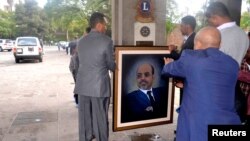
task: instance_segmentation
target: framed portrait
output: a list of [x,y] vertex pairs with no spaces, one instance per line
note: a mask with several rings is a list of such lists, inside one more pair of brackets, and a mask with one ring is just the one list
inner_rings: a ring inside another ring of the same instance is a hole
[[116,59],[117,67],[115,71],[114,78],[114,90],[113,127],[113,131],[119,131],[158,125],[165,124],[173,123],[174,90],[173,82],[172,78],[162,76],[161,74],[164,64],[164,57],[169,57],[170,53],[167,47],[130,47],[115,47]]

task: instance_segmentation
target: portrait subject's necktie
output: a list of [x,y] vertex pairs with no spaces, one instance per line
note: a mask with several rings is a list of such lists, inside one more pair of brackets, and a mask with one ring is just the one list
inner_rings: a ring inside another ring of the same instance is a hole
[[155,103],[153,96],[151,95],[151,91],[147,91],[147,95],[148,95],[152,106],[154,106],[154,101]]

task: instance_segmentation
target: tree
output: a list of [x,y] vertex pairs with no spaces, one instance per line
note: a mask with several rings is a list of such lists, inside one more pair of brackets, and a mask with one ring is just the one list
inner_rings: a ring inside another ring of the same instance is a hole
[[12,12],[5,12],[0,10],[0,37],[3,38],[13,38],[15,35],[15,25],[14,16]]
[[207,26],[208,25],[207,20],[207,18],[205,16],[205,12],[208,4],[208,0],[206,0],[203,4],[203,5],[201,9],[201,10],[198,11],[195,16],[197,24],[196,29],[197,31],[204,27],[205,26]]
[[241,16],[240,26],[241,28],[247,30],[245,31],[249,31],[250,29],[250,13],[248,12],[244,12]]
[[248,6],[247,11],[250,12],[250,0],[247,0],[246,2]]
[[48,27],[48,24],[46,16],[43,10],[39,7],[38,6],[37,2],[33,0],[25,0],[24,4],[21,3],[21,4],[16,5],[15,16],[17,31],[18,36],[36,36],[40,38],[42,38],[46,35]]
[[107,32],[110,32],[111,35],[111,22],[112,18],[111,11],[111,7],[110,0],[83,0],[81,1],[86,1],[86,5],[84,6],[87,8],[83,11],[87,12],[85,13],[89,20],[90,15],[94,12],[100,12],[107,16],[108,18],[107,20],[109,21],[107,25],[108,29]]
[[246,31],[249,31],[250,29],[250,12],[249,14],[250,11],[249,10],[250,0],[246,0],[246,2],[248,6],[248,10],[242,13],[240,21],[240,27]]
[[88,25],[88,21],[89,17],[94,11],[98,11],[103,13],[106,15],[111,15],[110,7],[111,7],[108,0],[48,0],[47,4],[45,6],[45,10],[50,22],[50,35],[56,34],[54,33],[60,34],[60,33],[64,35],[63,39],[67,40],[71,39],[76,36],[80,36],[84,33],[85,29]]
[[167,34],[171,33],[176,26],[176,22],[177,23],[180,16],[177,14],[176,13],[175,9],[177,9],[177,3],[173,0],[167,0],[166,3],[166,8],[167,6],[166,11],[167,15],[166,16],[166,32]]
[[48,15],[50,23],[50,35],[54,34],[61,35],[65,35],[60,39],[65,40],[69,40],[76,36],[80,36],[82,35],[84,30],[83,25],[88,27],[86,19],[88,18],[83,18],[81,4],[79,4],[80,0],[65,0],[61,1],[55,0],[49,0],[45,7],[46,14]]
[[13,3],[14,5],[13,0],[7,0],[7,4],[8,3],[10,7],[10,11],[12,12],[13,5]]

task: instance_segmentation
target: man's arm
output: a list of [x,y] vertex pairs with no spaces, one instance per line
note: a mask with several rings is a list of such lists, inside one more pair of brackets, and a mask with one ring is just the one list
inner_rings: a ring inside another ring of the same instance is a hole
[[70,58],[69,69],[71,73],[73,73],[74,67],[74,62],[73,57]]
[[164,66],[162,71],[162,75],[173,76],[182,77],[183,79],[186,75],[185,74],[185,69],[187,69],[187,66],[185,64],[187,59],[186,58],[185,51],[184,51],[181,56],[177,61],[173,61],[173,59],[168,58],[164,58],[165,66]]
[[106,56],[108,68],[109,70],[114,71],[115,69],[116,64],[115,63],[114,52],[114,48],[112,40],[111,40],[106,51]]
[[180,54],[181,53],[177,52],[177,46],[173,45],[169,45],[168,48],[168,49],[170,52],[171,53],[167,56],[170,58],[175,59],[173,60],[178,60],[180,56]]

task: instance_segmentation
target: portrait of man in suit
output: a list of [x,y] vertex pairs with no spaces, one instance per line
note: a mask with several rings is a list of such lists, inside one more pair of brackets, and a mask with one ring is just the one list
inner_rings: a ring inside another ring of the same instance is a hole
[[143,62],[143,63],[137,65],[136,71],[133,73],[135,73],[137,89],[132,91],[127,94],[123,95],[122,102],[122,111],[121,122],[130,122],[137,121],[146,120],[165,117],[167,116],[167,102],[168,98],[167,94],[167,88],[162,86],[154,87],[153,86],[156,77],[155,70],[154,66],[152,64]]

